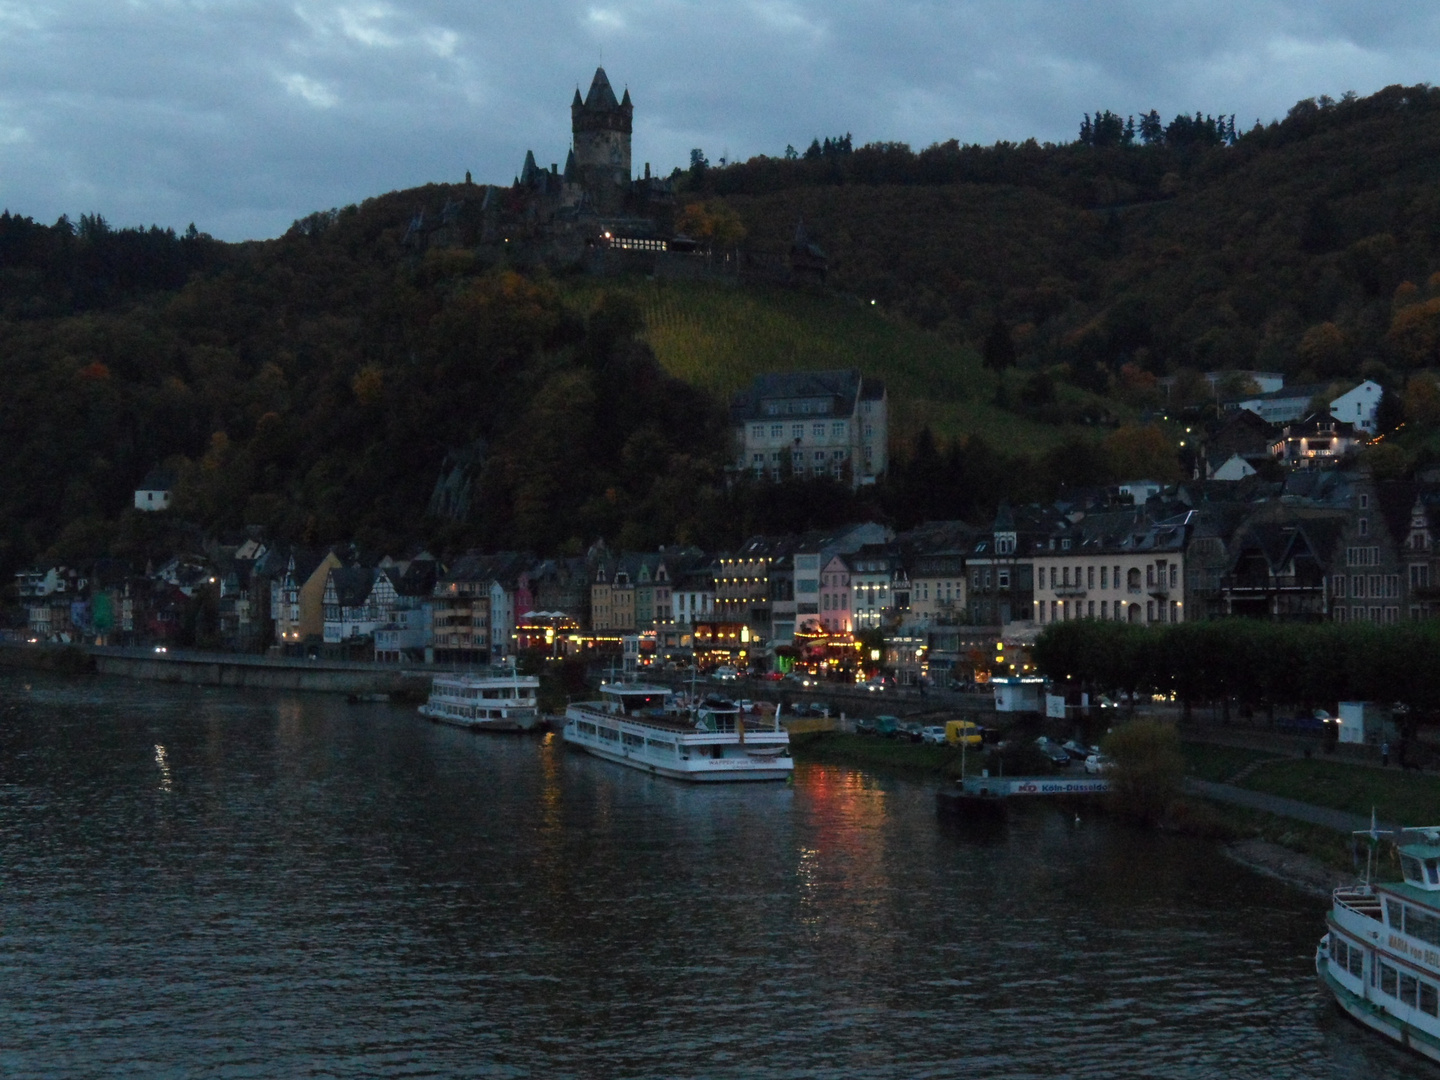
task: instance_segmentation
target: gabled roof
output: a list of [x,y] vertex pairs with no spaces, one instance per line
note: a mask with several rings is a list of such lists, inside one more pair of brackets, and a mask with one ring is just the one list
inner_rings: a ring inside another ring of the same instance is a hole
[[358,607],[367,601],[373,590],[376,574],[375,570],[362,567],[342,567],[330,571],[330,580],[334,587],[337,603],[343,607]]
[[169,491],[174,489],[178,478],[174,470],[157,467],[149,471],[137,489],[143,491]]

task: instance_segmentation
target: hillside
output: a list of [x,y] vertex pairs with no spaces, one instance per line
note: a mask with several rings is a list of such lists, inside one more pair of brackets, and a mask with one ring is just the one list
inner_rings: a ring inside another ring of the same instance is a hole
[[[793,161],[766,159],[681,175],[678,210],[728,215],[753,253],[785,254],[798,217],[831,257],[828,293],[594,278],[487,264],[462,225],[416,243],[410,221],[446,222],[444,207],[479,202],[473,186],[433,185],[306,217],[276,241],[226,246],[195,231],[113,230],[97,215],[48,225],[0,214],[0,375],[0,571],[46,557],[145,559],[171,544],[162,523],[126,510],[135,484],[158,463],[178,470],[177,517],[215,535],[261,524],[279,539],[396,550],[408,545],[579,550],[599,536],[632,549],[680,540],[724,547],[753,531],[787,531],[873,514],[903,527],[926,517],[983,516],[997,505],[1140,474],[1179,475],[1173,435],[1128,425],[1165,402],[1155,378],[1174,377],[1169,409],[1211,400],[1199,372],[1226,367],[1280,370],[1294,383],[1373,376],[1396,392],[1410,424],[1381,454],[1390,474],[1403,474],[1440,456],[1440,388],[1416,376],[1440,362],[1440,93],[1422,86],[1338,102],[1300,103],[1283,122],[1245,133],[1180,117],[1145,146],[1095,136],[1065,146],[848,147]],[[727,476],[725,396],[761,370],[854,366],[888,380],[900,438],[893,477],[859,495],[827,482],[756,485]]]
[[1021,417],[994,404],[999,376],[983,367],[978,353],[970,346],[918,328],[857,300],[788,290],[731,288],[688,282],[625,281],[617,284],[573,279],[564,285],[566,296],[585,309],[606,291],[626,294],[637,302],[646,322],[642,336],[668,373],[725,398],[762,372],[853,367],[887,380],[897,437],[906,442],[927,426],[940,439],[977,436],[1031,452],[1054,446],[1066,438],[1067,428]]

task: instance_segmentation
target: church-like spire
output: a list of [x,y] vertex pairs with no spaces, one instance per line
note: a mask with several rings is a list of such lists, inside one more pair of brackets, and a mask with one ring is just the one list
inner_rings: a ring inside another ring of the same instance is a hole
[[572,108],[583,107],[583,102],[577,85],[572,103]]
[[590,88],[583,104],[586,109],[611,111],[618,108],[619,104],[603,67],[598,66]]

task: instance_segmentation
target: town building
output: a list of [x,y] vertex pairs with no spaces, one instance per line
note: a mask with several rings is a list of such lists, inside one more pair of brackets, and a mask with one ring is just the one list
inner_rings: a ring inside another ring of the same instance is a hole
[[736,442],[736,468],[757,478],[778,480],[786,476],[835,479],[856,487],[874,482],[888,467],[888,400],[884,383],[851,370],[764,374],[732,399],[731,416]]
[[1155,522],[1142,508],[1089,514],[1079,521],[1059,527],[1034,554],[1034,620],[1039,626],[1081,618],[1147,624],[1184,622],[1185,557],[1191,514]]

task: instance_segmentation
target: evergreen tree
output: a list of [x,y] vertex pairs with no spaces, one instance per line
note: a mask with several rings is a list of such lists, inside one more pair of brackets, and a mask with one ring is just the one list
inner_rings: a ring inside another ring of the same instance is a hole
[[1009,327],[1001,316],[997,314],[986,337],[982,350],[983,362],[987,368],[999,372],[1013,366],[1017,360],[1016,351]]

